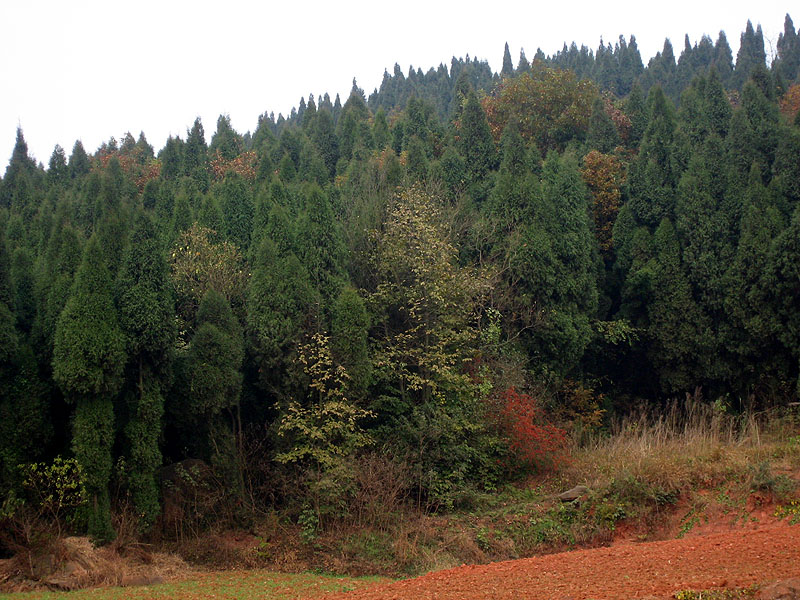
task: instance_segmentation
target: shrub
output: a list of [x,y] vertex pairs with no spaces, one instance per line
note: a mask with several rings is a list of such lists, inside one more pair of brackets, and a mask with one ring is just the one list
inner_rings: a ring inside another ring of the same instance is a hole
[[501,398],[501,423],[508,438],[512,452],[523,465],[529,468],[543,468],[552,466],[556,462],[566,443],[566,431],[547,422],[537,400],[528,394],[517,392],[513,386],[503,392]]

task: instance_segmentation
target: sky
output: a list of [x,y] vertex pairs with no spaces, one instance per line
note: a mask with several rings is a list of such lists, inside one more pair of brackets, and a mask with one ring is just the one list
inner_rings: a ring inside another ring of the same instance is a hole
[[210,142],[219,114],[228,114],[236,131],[254,131],[259,115],[270,112],[288,114],[302,97],[340,94],[344,102],[355,77],[368,96],[380,83],[384,72],[398,63],[406,74],[410,65],[424,70],[466,55],[488,61],[493,71],[500,71],[504,45],[507,41],[515,66],[522,47],[530,60],[539,47],[549,56],[573,41],[596,50],[601,38],[607,43],[634,34],[645,64],[670,39],[678,56],[687,33],[693,45],[706,33],[715,41],[721,29],[725,31],[735,57],[747,19],[763,27],[768,57],[783,28],[788,3],[772,1],[715,3],[695,1],[648,2],[623,0],[613,2],[510,2],[505,0],[446,2],[407,0],[400,2],[259,2],[184,0],[91,1],[7,0],[0,7],[0,173],[4,173],[14,145],[17,126],[21,126],[32,157],[46,165],[56,143],[69,153],[78,138],[90,154],[113,136],[119,141],[129,130],[136,138],[141,130],[158,153],[169,135],[183,137],[198,115]]

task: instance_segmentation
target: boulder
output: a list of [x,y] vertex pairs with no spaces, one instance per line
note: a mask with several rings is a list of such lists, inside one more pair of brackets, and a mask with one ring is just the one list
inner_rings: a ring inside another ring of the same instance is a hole
[[557,498],[562,502],[571,502],[576,500],[588,494],[589,488],[583,485],[579,485],[558,495]]

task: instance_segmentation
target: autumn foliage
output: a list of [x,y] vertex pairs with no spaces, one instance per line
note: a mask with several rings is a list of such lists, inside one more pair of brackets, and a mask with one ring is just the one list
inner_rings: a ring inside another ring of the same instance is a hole
[[612,231],[620,207],[621,197],[620,188],[625,179],[625,171],[623,163],[616,157],[593,150],[584,157],[581,173],[584,181],[592,194],[592,212],[595,234],[598,241],[599,248],[603,256],[610,259],[613,255]]
[[258,160],[256,153],[252,151],[246,151],[229,160],[224,158],[217,152],[216,157],[212,159],[210,164],[213,175],[215,181],[222,180],[227,172],[232,171],[240,175],[247,181],[254,181],[256,177],[256,167]]
[[800,110],[800,84],[795,84],[789,88],[780,101],[780,111],[789,121],[793,120]]
[[517,459],[528,466],[539,467],[553,464],[566,445],[566,431],[547,422],[537,400],[528,394],[517,392],[513,386],[503,391],[500,398],[501,422],[510,443],[510,448]]
[[584,136],[588,129],[592,102],[596,94],[595,84],[587,80],[578,80],[574,72],[549,68],[539,61],[535,61],[530,71],[515,78],[505,79],[495,95],[484,98],[483,104],[494,139],[498,142],[509,120],[516,120],[522,137],[529,144],[534,141],[543,153],[552,149],[561,149],[571,139]]

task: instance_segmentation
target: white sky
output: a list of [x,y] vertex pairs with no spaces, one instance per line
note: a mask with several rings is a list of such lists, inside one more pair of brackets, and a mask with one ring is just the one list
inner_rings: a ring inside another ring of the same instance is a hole
[[[209,142],[221,113],[229,114],[234,127],[241,133],[255,129],[258,115],[270,111],[287,115],[302,96],[340,93],[344,102],[354,76],[368,95],[380,83],[385,68],[391,72],[396,61],[407,74],[409,65],[427,70],[465,54],[487,60],[495,72],[500,70],[504,43],[508,41],[515,66],[522,46],[530,60],[538,47],[550,55],[572,40],[596,50],[601,36],[607,42],[635,34],[645,65],[670,37],[678,57],[687,32],[693,45],[706,32],[715,41],[720,30],[725,30],[735,56],[747,19],[763,26],[768,52],[782,30],[788,3],[765,0],[750,3],[689,1],[545,2],[445,2],[410,0],[399,2],[262,2],[183,0],[107,0],[101,1],[1,0],[0,21],[0,173],[4,173],[14,144],[16,127],[21,125],[32,156],[46,165],[56,143],[69,153],[79,137],[90,154],[112,136],[120,140],[127,130],[137,136],[141,130],[158,152],[169,134],[184,137],[196,116],[201,116]],[[795,27],[800,23],[800,10],[795,11]]]

